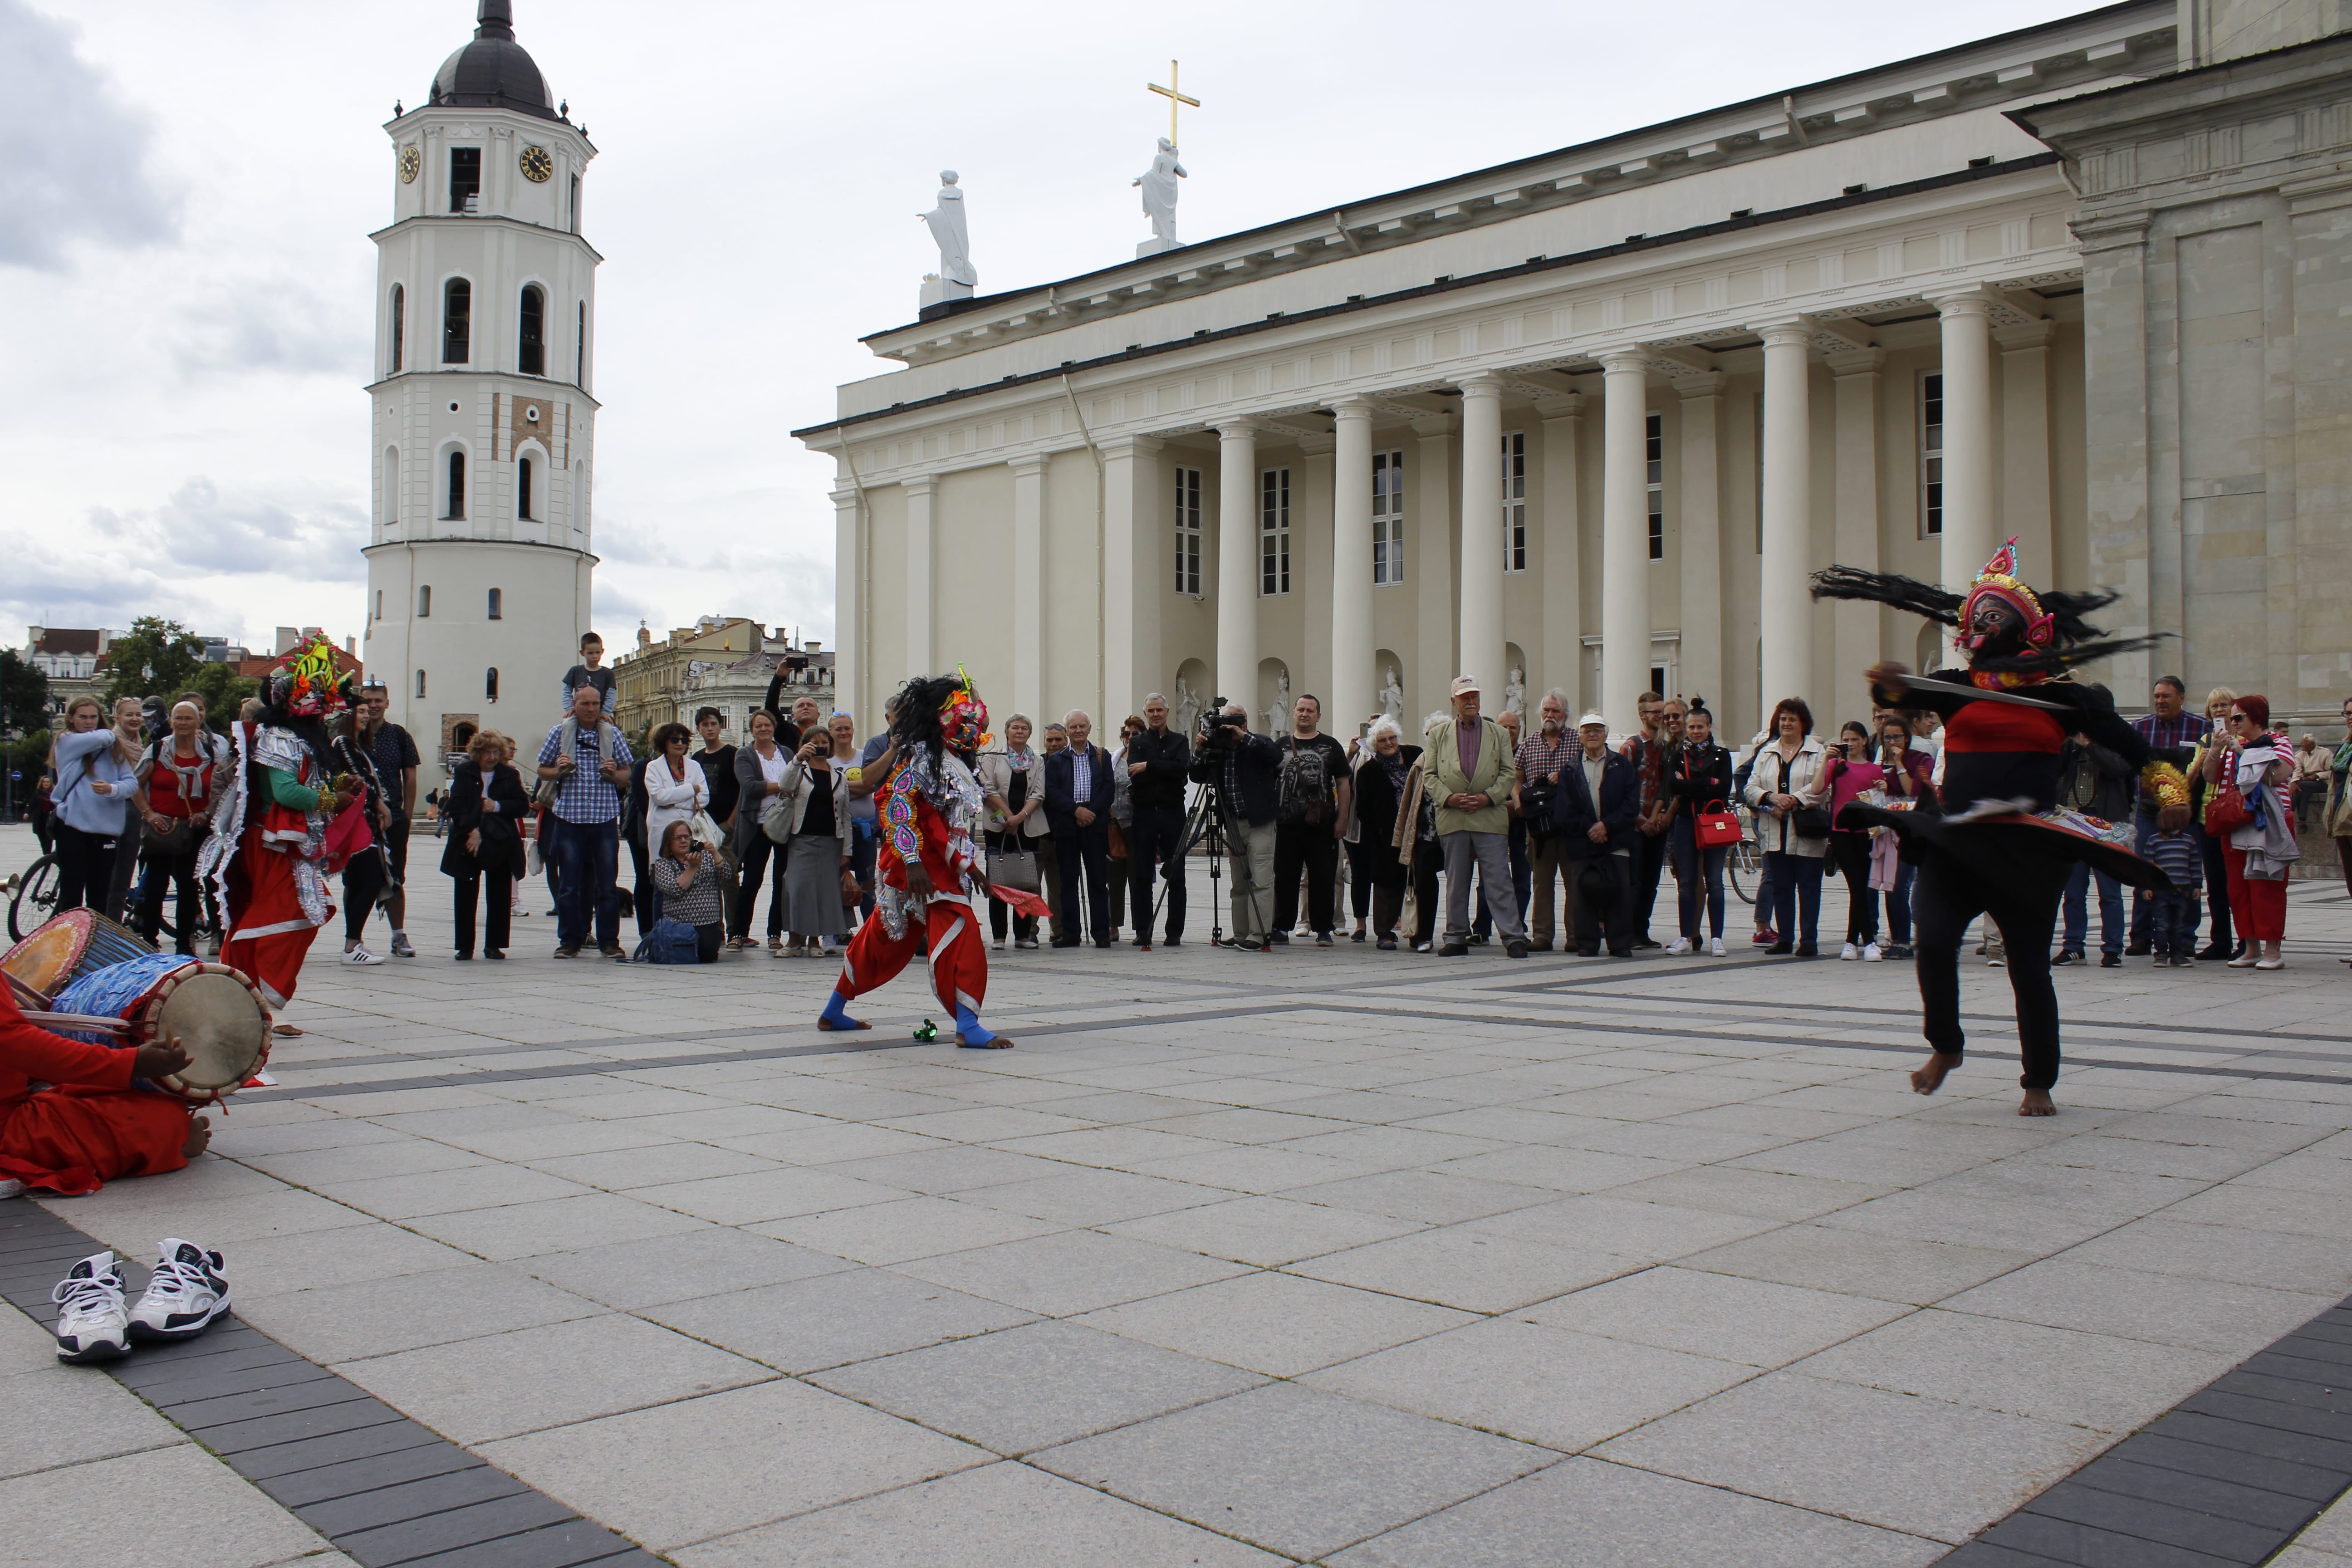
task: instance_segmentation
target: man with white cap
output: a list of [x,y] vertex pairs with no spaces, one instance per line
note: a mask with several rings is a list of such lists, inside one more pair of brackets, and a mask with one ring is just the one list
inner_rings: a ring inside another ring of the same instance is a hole
[[1432,727],[1427,738],[1428,792],[1435,803],[1435,826],[1445,863],[1447,911],[1441,957],[1468,954],[1471,922],[1470,875],[1474,863],[1497,931],[1510,958],[1524,958],[1529,951],[1509,862],[1507,802],[1517,780],[1510,740],[1499,725],[1481,716],[1481,695],[1475,677],[1457,677],[1452,687],[1452,717]]
[[1608,749],[1608,722],[1599,712],[1586,712],[1578,722],[1580,752],[1562,767],[1555,807],[1563,856],[1573,868],[1568,877],[1576,948],[1584,956],[1597,956],[1604,937],[1614,956],[1630,957],[1634,940],[1631,852],[1640,815],[1641,784],[1638,770],[1630,759]]

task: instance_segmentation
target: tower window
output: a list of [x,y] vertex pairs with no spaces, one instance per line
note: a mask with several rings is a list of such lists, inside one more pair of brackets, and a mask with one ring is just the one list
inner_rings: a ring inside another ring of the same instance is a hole
[[419,668],[415,673],[415,692],[416,699],[421,700],[426,698],[426,672]]
[[432,590],[430,585],[419,585],[417,592],[417,605],[416,614],[419,618],[429,618],[431,612],[431,601]]
[[1399,451],[1374,453],[1372,480],[1373,581],[1376,586],[1401,584],[1404,579],[1403,503],[1403,453]]
[[462,451],[453,450],[448,454],[447,471],[447,509],[444,515],[447,520],[463,520],[466,516],[465,500],[466,489],[466,457]]
[[499,671],[494,666],[487,669],[485,683],[485,700],[495,703],[499,696]]
[[544,293],[537,285],[529,285],[522,289],[520,301],[519,374],[538,376],[545,374],[544,331]]
[[382,589],[377,589],[374,597],[374,618],[379,620],[383,618],[383,595]]
[[[1662,562],[1664,558],[1664,540],[1663,490],[1664,458],[1663,416],[1651,412],[1645,417],[1645,477],[1647,520],[1647,559]],[[1664,689],[1654,685],[1651,689]]]
[[462,213],[473,209],[481,187],[481,166],[482,150],[478,147],[452,148],[450,155],[450,212]]
[[494,621],[502,619],[502,589],[496,587],[488,589],[487,601],[487,619]]
[[575,338],[575,384],[584,390],[584,349],[586,331],[584,300],[578,303],[577,332]]
[[1263,470],[1261,484],[1261,531],[1260,540],[1262,595],[1286,595],[1290,590],[1290,477],[1288,468]]
[[445,326],[443,361],[447,363],[465,363],[470,361],[470,281],[461,278],[449,279],[445,291]]
[[1524,432],[1512,432],[1502,436],[1500,452],[1503,506],[1504,557],[1507,574],[1527,570],[1526,441]]
[[580,176],[574,173],[570,178],[570,201],[568,213],[570,231],[575,234],[579,233],[579,205]]
[[404,290],[402,285],[395,283],[392,291],[391,300],[390,347],[390,373],[397,374],[403,370],[404,327]]
[[1179,468],[1175,471],[1175,589],[1178,594],[1197,598],[1201,596],[1202,519],[1201,505],[1202,474],[1199,468]]
[[533,519],[532,496],[533,463],[529,457],[520,458],[518,465],[518,518],[527,521]]

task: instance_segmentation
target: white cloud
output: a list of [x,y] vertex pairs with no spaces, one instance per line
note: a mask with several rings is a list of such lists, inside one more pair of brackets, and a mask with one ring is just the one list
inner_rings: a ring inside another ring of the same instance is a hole
[[131,247],[169,238],[173,226],[172,205],[149,180],[146,167],[152,124],[148,116],[121,102],[110,83],[77,54],[70,26],[33,11],[21,0],[0,0],[0,263],[47,270],[62,269],[75,240]]

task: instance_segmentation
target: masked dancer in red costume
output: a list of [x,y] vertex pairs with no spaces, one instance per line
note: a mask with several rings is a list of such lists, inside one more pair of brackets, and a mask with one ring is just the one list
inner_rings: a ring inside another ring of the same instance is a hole
[[108,1179],[176,1171],[207,1145],[208,1123],[176,1096],[134,1089],[131,1079],[166,1077],[189,1064],[176,1039],[127,1049],[68,1038],[26,1022],[7,986],[0,984],[0,1178],[74,1196],[96,1191]]
[[891,981],[919,952],[928,951],[935,994],[955,1019],[959,1045],[974,1048],[1009,1048],[1014,1042],[987,1030],[977,1016],[985,995],[987,966],[974,900],[988,895],[974,839],[983,809],[982,794],[969,762],[992,737],[985,733],[987,711],[966,677],[916,678],[904,686],[890,726],[899,759],[874,796],[881,826],[876,913],[861,924],[848,948],[841,975],[818,1025],[822,1030],[868,1028],[845,1012],[846,1003]]
[[318,930],[335,915],[324,878],[337,867],[344,808],[359,805],[329,783],[323,717],[351,704],[351,677],[339,678],[332,645],[321,639],[294,652],[263,679],[265,710],[257,721],[240,721],[232,728],[234,768],[199,862],[199,873],[218,887],[228,926],[220,961],[251,977],[272,1005],[282,1008],[294,994],[301,964]]
[[2114,600],[2114,594],[2038,593],[2020,580],[2012,538],[1962,595],[1901,576],[1836,565],[1814,574],[1814,596],[1885,603],[1955,628],[1968,667],[1915,676],[1899,664],[1881,663],[1867,673],[1880,706],[1935,711],[1945,720],[1945,771],[1941,815],[1847,805],[1836,827],[1885,827],[1901,835],[1901,856],[1919,867],[1914,889],[1917,966],[1930,1058],[1910,1076],[1916,1091],[1931,1095],[1963,1058],[1958,964],[1963,934],[1979,913],[2000,929],[2005,943],[2023,1058],[2021,1116],[2049,1115],[2061,1058],[2059,1016],[2049,961],[2054,918],[2075,862],[2086,860],[2126,884],[2159,889],[2170,885],[2161,870],[2130,850],[2131,829],[2056,806],[2060,750],[2068,734],[2081,735],[2128,760],[2160,805],[2166,828],[2186,820],[2189,796],[2176,753],[2154,752],[2101,692],[2066,677],[2073,666],[2154,645],[2156,637],[2111,641],[2084,617]]

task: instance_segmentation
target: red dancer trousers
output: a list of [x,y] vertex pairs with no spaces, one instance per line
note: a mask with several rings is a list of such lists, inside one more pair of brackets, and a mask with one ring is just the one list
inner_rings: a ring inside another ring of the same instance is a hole
[[985,952],[971,906],[959,900],[935,895],[926,901],[927,921],[919,925],[910,913],[904,937],[893,939],[878,914],[863,921],[848,947],[836,991],[850,999],[884,986],[899,973],[918,952],[928,949],[933,984],[941,1005],[952,1015],[960,1004],[977,1016],[984,1000],[987,976]]

